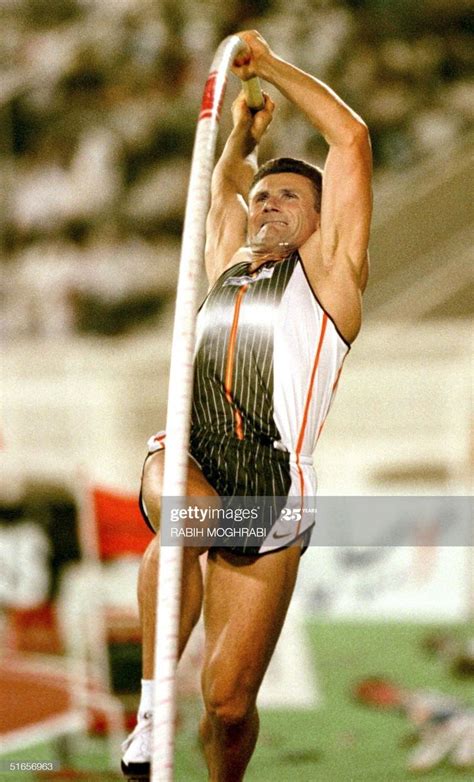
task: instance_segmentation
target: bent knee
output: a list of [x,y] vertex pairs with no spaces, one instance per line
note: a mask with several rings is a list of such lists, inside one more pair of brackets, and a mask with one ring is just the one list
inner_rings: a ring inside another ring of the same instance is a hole
[[216,689],[212,693],[207,695],[204,692],[204,700],[206,711],[210,718],[218,722],[225,727],[231,727],[245,722],[253,713],[255,709],[256,698],[256,694],[240,689],[236,689],[232,692]]

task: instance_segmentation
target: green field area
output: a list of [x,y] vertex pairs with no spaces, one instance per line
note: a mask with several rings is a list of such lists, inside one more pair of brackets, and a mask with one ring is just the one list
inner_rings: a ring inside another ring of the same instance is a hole
[[[246,776],[246,782],[406,782],[417,777],[406,770],[406,759],[410,749],[406,742],[412,728],[404,717],[391,712],[382,712],[356,704],[350,697],[351,686],[360,678],[372,675],[388,676],[407,687],[436,689],[474,704],[474,680],[454,678],[441,658],[426,654],[420,642],[435,628],[404,623],[338,623],[309,622],[307,628],[322,693],[322,704],[316,711],[264,711],[261,716],[261,731],[257,749]],[[192,702],[181,709],[181,727],[178,735],[176,757],[176,782],[206,782],[206,772],[195,737],[200,705]],[[101,740],[94,740],[83,755],[72,757],[74,767],[86,771],[88,781],[120,779],[119,775],[106,774]],[[435,770],[422,775],[422,780],[451,782],[474,779],[474,773],[458,771],[444,764]],[[55,759],[55,747],[45,745],[15,754],[14,759]],[[443,625],[441,630],[466,638],[473,633],[467,625]],[[33,775],[3,773],[0,778],[8,782],[36,779]],[[289,666],[297,666],[298,660],[288,660]],[[55,779],[74,779],[66,774]]]

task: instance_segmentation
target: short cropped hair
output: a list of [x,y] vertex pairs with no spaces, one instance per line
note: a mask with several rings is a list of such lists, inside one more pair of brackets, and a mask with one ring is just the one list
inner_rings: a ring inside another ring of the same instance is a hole
[[252,180],[249,193],[261,179],[269,175],[283,173],[294,173],[306,177],[312,183],[315,196],[315,208],[319,214],[321,207],[322,185],[322,171],[317,167],[302,160],[288,157],[282,157],[273,159],[267,161],[259,167]]

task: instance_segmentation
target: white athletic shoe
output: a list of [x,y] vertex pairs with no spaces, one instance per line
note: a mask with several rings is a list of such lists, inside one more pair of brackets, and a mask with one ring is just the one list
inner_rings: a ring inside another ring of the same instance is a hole
[[129,782],[149,782],[152,750],[152,712],[150,711],[139,716],[137,724],[133,731],[122,744],[122,757],[121,766],[123,774]]

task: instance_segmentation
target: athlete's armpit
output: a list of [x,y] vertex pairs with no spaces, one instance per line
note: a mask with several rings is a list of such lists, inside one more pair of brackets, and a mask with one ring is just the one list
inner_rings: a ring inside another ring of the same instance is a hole
[[224,269],[229,266],[233,256],[245,243],[248,209],[243,197],[234,191],[227,190],[225,186],[221,186],[218,191],[213,192],[211,207],[207,218],[206,233],[205,262],[208,279],[211,285],[216,281]]

